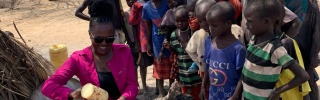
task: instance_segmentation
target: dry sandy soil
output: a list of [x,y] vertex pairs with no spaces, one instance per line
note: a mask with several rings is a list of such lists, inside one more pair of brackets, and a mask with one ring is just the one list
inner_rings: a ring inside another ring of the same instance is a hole
[[[80,19],[74,16],[75,9],[82,3],[82,0],[60,0],[56,1],[38,0],[24,0],[13,10],[9,10],[5,8],[0,9],[0,29],[13,32],[17,39],[18,35],[14,28],[12,23],[14,20],[23,38],[27,41],[27,45],[34,48],[37,52],[43,55],[44,57],[49,59],[49,54],[48,49],[51,45],[58,44],[66,44],[68,48],[69,56],[73,52],[84,48],[90,45],[89,36],[87,32],[88,28],[88,22]],[[151,87],[155,87],[155,79],[151,78],[152,72],[152,67],[149,67],[148,70],[147,84]],[[123,5],[125,10],[128,9],[127,5],[125,4],[125,0],[122,0]],[[320,68],[317,68],[318,72],[320,72]],[[164,84],[168,84],[167,80]],[[150,92],[153,94],[153,91]]]

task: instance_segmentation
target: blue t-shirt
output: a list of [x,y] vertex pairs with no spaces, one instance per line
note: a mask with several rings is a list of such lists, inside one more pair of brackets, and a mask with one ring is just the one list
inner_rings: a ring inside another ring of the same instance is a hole
[[226,48],[222,49],[218,49],[214,47],[211,41],[211,37],[210,36],[206,39],[205,43],[205,47],[204,58],[206,65],[206,67],[209,73],[210,84],[209,95],[209,100],[226,100],[232,96],[236,88],[239,78],[240,78],[243,65],[244,65],[246,52],[244,46],[238,41],[235,42],[230,46]]
[[[163,0],[162,3],[161,7],[157,8],[157,9],[152,6],[151,1],[149,1],[144,5],[142,13],[142,18],[148,21],[152,20],[152,40],[154,56],[155,58],[158,57],[159,54],[163,43],[164,39],[165,36],[161,34],[158,34],[158,28],[160,25],[162,21],[164,15],[168,9],[167,0]],[[163,53],[164,58],[165,57],[169,57],[170,55],[170,54],[169,50],[165,49]]]

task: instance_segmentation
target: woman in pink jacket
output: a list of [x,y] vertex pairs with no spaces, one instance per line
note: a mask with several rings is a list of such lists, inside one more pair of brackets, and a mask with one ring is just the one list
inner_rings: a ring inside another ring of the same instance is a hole
[[89,33],[92,45],[79,51],[74,52],[67,60],[50,78],[46,80],[42,88],[42,93],[48,97],[55,100],[81,99],[81,88],[76,90],[72,90],[64,86],[70,78],[71,78],[75,75],[80,79],[81,86],[89,83],[91,83],[109,92],[109,100],[135,100],[138,93],[138,86],[136,78],[135,69],[133,59],[130,50],[127,46],[120,44],[113,44],[115,37],[115,23],[112,18],[112,6],[105,0],[93,0],[90,4],[89,9],[89,13],[91,17],[89,25]]

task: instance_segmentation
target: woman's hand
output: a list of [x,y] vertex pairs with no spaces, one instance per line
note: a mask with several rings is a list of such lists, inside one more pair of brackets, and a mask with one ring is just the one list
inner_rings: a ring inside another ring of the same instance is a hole
[[126,98],[122,96],[117,100],[126,100]]
[[69,94],[69,98],[74,99],[83,99],[83,97],[81,95],[81,88],[78,89],[74,91]]

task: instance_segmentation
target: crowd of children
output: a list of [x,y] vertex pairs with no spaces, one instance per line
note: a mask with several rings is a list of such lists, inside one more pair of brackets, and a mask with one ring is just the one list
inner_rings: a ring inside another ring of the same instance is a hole
[[[121,24],[115,24],[126,33],[127,43],[130,47],[135,60],[136,67],[140,66],[140,72],[143,90],[143,94],[147,94],[149,90],[146,83],[147,67],[153,64],[153,73],[152,77],[156,79],[156,88],[155,93],[161,97],[165,97],[164,82],[165,79],[170,79],[170,84],[174,81],[178,81],[181,86],[181,92],[184,94],[190,94],[196,100],[238,100],[242,99],[249,100],[319,100],[319,95],[316,83],[318,76],[314,69],[320,64],[320,45],[317,39],[320,39],[320,18],[318,8],[315,3],[308,0],[149,0],[126,0],[130,9],[124,13],[123,20],[119,18],[121,10],[119,5],[114,6],[118,10],[113,12],[119,17],[115,19]],[[77,11],[80,18],[86,19],[87,17],[81,13],[91,0],[86,0],[82,6]],[[240,24],[243,30],[238,31]],[[121,22],[125,22],[126,26],[122,26]],[[288,96],[293,93],[295,96]]]

